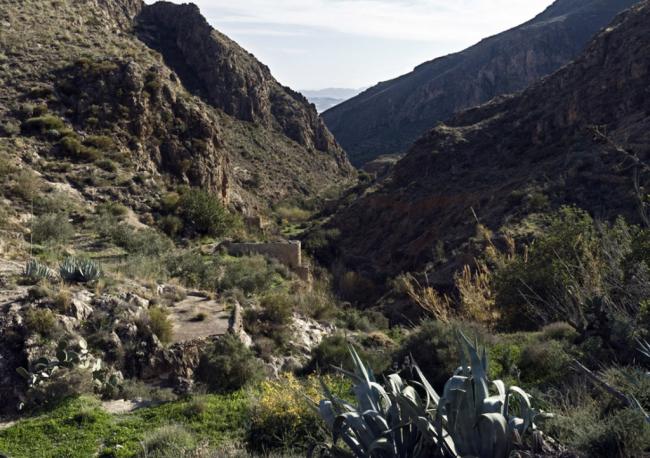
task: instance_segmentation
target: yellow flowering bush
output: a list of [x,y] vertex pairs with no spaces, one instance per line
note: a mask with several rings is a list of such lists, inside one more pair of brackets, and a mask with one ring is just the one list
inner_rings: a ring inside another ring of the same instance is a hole
[[[310,405],[310,400],[317,403],[323,398],[322,391],[318,376],[312,375],[304,379],[298,379],[293,374],[287,373],[274,380],[265,380],[252,393],[251,421],[248,438],[250,446],[255,450],[263,452],[279,448],[287,448],[298,450],[307,448],[311,443],[320,441],[326,436],[319,415]],[[350,383],[340,376],[336,375],[327,375],[322,378],[335,395],[344,398],[349,398]]]

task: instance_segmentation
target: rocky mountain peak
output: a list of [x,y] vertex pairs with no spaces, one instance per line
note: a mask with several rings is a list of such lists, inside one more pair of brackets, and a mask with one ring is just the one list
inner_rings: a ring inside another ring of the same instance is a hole
[[194,4],[177,5],[169,2],[159,2],[149,6],[144,7],[136,19],[137,35],[147,44],[162,54],[168,66],[178,74],[186,87],[208,103],[241,120],[258,123],[283,133],[304,147],[330,154],[343,166],[346,162],[344,154],[318,116],[316,111],[302,95],[279,84],[273,77],[269,68],[232,40],[211,27]]

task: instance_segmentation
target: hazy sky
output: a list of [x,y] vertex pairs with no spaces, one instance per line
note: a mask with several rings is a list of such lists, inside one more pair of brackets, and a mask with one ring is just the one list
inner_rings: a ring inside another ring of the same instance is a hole
[[[404,74],[420,63],[448,53],[458,51],[484,38],[524,22],[545,9],[553,0],[194,0],[212,25],[236,41],[270,67],[275,77],[282,83],[296,89],[317,89],[329,87],[357,88],[367,86]],[[177,4],[186,2],[173,0]]]

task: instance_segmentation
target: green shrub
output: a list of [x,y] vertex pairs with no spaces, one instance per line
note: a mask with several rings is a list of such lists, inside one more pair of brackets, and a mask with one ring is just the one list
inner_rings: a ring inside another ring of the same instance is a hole
[[353,331],[371,332],[371,331],[379,329],[387,329],[389,325],[389,320],[384,315],[377,311],[371,310],[360,310],[352,307],[348,307],[339,311],[337,315],[337,326]]
[[[537,329],[543,325],[562,320],[569,323],[581,333],[588,325],[589,304],[599,301],[618,305],[621,310],[628,306],[633,307],[638,304],[638,294],[633,293],[637,288],[622,288],[626,281],[622,268],[625,259],[629,253],[633,229],[619,219],[614,225],[595,223],[587,213],[574,207],[564,207],[557,212],[544,218],[542,232],[529,247],[526,255],[516,256],[497,269],[494,282],[496,306],[501,310],[503,328],[507,330]],[[645,287],[643,294],[649,293]]]
[[[97,205],[96,210],[97,215],[107,215],[111,217],[121,218],[127,215],[129,210],[126,206],[117,202],[109,202],[105,202]],[[105,223],[110,224],[108,221]]]
[[118,168],[116,163],[110,159],[104,158],[103,159],[99,159],[95,161],[95,165],[101,169],[107,172],[114,173],[116,172]]
[[142,443],[142,451],[140,456],[144,458],[175,458],[183,456],[197,446],[196,441],[193,435],[181,425],[168,425],[156,429],[146,435]]
[[60,314],[66,314],[70,311],[72,304],[72,296],[70,290],[62,286],[52,297],[52,302],[56,309]]
[[[307,374],[317,372],[333,372],[335,367],[341,367],[347,370],[352,370],[354,366],[349,350],[349,346],[354,339],[340,334],[335,334],[324,338],[320,344],[313,349],[310,360],[300,371]],[[357,350],[362,357],[377,374],[381,373],[388,368],[390,362],[390,358],[382,348],[371,348],[362,344],[369,342],[356,341],[355,346]]]
[[170,237],[174,237],[178,236],[181,232],[183,228],[183,221],[178,216],[172,215],[166,215],[161,217],[158,221],[158,225],[161,230]]
[[27,409],[36,408],[52,408],[71,398],[86,394],[92,394],[94,390],[93,375],[89,370],[76,367],[71,369],[63,368],[54,372],[51,377],[41,384],[33,387],[27,391],[25,403]]
[[90,146],[98,149],[102,151],[109,151],[115,149],[116,145],[114,141],[111,137],[102,135],[89,135],[84,141],[84,143]]
[[278,217],[289,222],[302,222],[307,220],[311,217],[311,212],[307,210],[294,206],[281,206],[275,210],[278,216]]
[[[250,415],[250,423],[247,433],[247,442],[250,449],[266,456],[270,451],[285,452],[274,456],[305,456],[309,447],[324,440],[322,424],[318,415],[308,402],[318,402],[321,387],[318,377],[312,376],[305,379],[299,379],[287,372],[272,380],[265,380],[252,393],[252,405]],[[343,378],[327,375],[323,378],[336,396],[346,400],[351,386]]]
[[601,403],[588,398],[581,399],[579,405],[571,404],[566,409],[547,422],[547,430],[562,443],[581,453],[585,456],[597,458],[619,458],[643,456],[645,451],[650,447],[650,428],[641,413],[635,410],[613,408],[604,399]]
[[[460,356],[457,340],[457,332],[461,325],[453,323],[449,324],[438,321],[426,320],[415,331],[406,338],[395,355],[395,361],[397,365],[409,364],[412,355],[426,377],[436,389],[441,389],[451,373],[455,370]],[[484,337],[480,329],[471,327],[464,331],[470,336],[475,336],[484,341]]]
[[169,257],[166,264],[170,274],[172,277],[180,279],[185,286],[192,287],[200,287],[206,289],[214,289],[215,284],[215,280],[219,275],[217,268],[212,259],[208,260],[203,258],[199,253],[194,253],[190,251],[182,251]]
[[22,170],[15,176],[12,190],[14,194],[26,201],[29,202],[33,201],[38,195],[39,191],[39,183],[35,174],[30,170]]
[[142,229],[135,229],[125,223],[103,227],[101,231],[104,235],[109,237],[112,243],[123,248],[131,254],[159,257],[168,253],[172,250],[173,244],[169,239],[153,229],[148,228]]
[[545,326],[541,329],[542,334],[545,339],[554,340],[562,340],[566,341],[571,342],[575,341],[579,334],[571,325],[565,322],[556,322]]
[[185,229],[190,233],[215,237],[220,237],[231,233],[237,224],[234,216],[223,206],[218,197],[200,189],[190,189],[183,193],[180,198],[177,207],[178,214],[184,222]]
[[217,285],[219,290],[224,291],[237,288],[249,294],[263,292],[282,282],[283,278],[288,278],[290,274],[286,268],[275,261],[266,258],[260,255],[244,256],[236,258],[226,258],[219,261],[225,270]]
[[[258,348],[261,355],[267,356],[272,353],[276,347],[281,347],[286,344],[289,338],[289,326],[291,321],[294,304],[290,296],[283,292],[275,292],[264,295],[260,301],[261,305],[260,309],[247,309],[244,315],[244,321],[246,330],[256,337],[263,336],[273,341],[271,348],[265,349],[263,345]],[[271,343],[262,341],[262,343]]]
[[36,132],[39,133],[44,133],[51,130],[56,130],[60,131],[66,128],[64,121],[60,118],[54,115],[45,115],[41,116],[30,118],[23,122],[22,128],[25,132],[30,133]]
[[30,332],[42,335],[43,337],[52,338],[59,334],[60,330],[57,320],[53,312],[46,308],[30,308],[26,313],[24,319],[24,325]]
[[170,192],[163,195],[159,203],[160,208],[161,212],[167,214],[174,213],[177,209],[179,205],[180,195],[175,192]]
[[45,243],[65,243],[71,239],[74,235],[74,228],[70,222],[67,214],[61,213],[50,213],[36,217],[32,224],[32,239],[34,243],[42,244]]
[[202,356],[196,372],[197,380],[205,384],[210,391],[222,393],[234,391],[248,384],[254,384],[263,377],[263,367],[252,351],[245,346],[237,337],[230,335],[225,335],[214,343]]
[[260,304],[262,308],[261,318],[275,325],[282,326],[288,325],[291,321],[294,305],[293,298],[284,292],[276,292],[272,293],[269,293],[263,296],[260,301]]
[[550,340],[546,341],[528,343],[523,349],[519,361],[518,366],[521,371],[521,381],[537,385],[556,384],[566,378],[566,369],[570,365],[572,358],[566,351],[562,343],[555,340]]
[[315,285],[312,289],[305,291],[301,290],[294,293],[294,301],[296,305],[296,309],[300,310],[304,314],[318,320],[325,320],[333,318],[337,311],[337,306],[335,298],[326,290]]
[[84,145],[77,135],[70,135],[62,138],[58,143],[63,155],[73,160],[78,160],[88,162],[96,161],[100,159],[100,152],[95,148]]
[[169,318],[169,313],[166,309],[159,307],[154,307],[149,309],[148,313],[149,323],[151,330],[158,338],[163,343],[167,343],[171,342],[173,335],[173,325]]

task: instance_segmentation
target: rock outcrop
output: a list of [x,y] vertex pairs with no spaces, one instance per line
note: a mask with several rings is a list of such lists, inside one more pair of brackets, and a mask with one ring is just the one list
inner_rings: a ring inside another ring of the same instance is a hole
[[176,5],[169,2],[158,2],[144,8],[136,18],[137,34],[143,41],[163,55],[168,66],[178,74],[186,87],[211,105],[240,120],[257,123],[280,131],[304,147],[330,154],[345,168],[345,155],[319,117],[314,107],[300,94],[279,84],[273,77],[268,67],[262,64],[253,56],[223,34],[213,29],[201,14],[197,6],[192,4]]
[[336,243],[341,259],[352,269],[380,282],[401,272],[423,269],[430,263],[438,263],[429,279],[432,284],[449,285],[453,272],[474,259],[467,246],[476,233],[477,221],[496,233],[505,225],[513,224],[539,209],[534,207],[541,203],[551,209],[566,204],[575,204],[601,219],[611,219],[623,214],[629,221],[640,222],[638,189],[643,189],[650,182],[650,93],[647,88],[650,75],[650,2],[644,1],[621,15],[595,38],[584,53],[574,62],[520,94],[503,98],[462,113],[424,135],[396,166],[377,191],[368,193],[336,215],[333,224],[341,233]]
[[442,57],[420,65],[411,72],[396,79],[378,84],[359,95],[323,113],[327,125],[348,153],[353,164],[359,166],[383,154],[391,154],[405,152],[416,139],[435,126],[437,122],[446,120],[456,112],[486,102],[496,96],[522,90],[542,77],[555,71],[579,55],[588,41],[618,13],[634,4],[638,0],[558,0],[545,11],[527,23],[489,38],[461,52]]
[[[96,201],[119,200],[140,214],[151,210],[166,188],[181,184],[204,187],[248,217],[268,213],[270,205],[286,199],[314,196],[328,187],[344,185],[353,179],[354,170],[314,109],[301,95],[277,83],[269,69],[227,37],[212,29],[195,6],[161,3],[148,6],[137,0],[85,0],[64,3],[54,11],[38,2],[13,2],[0,12],[4,32],[0,38],[0,57],[12,61],[0,68],[0,82],[4,89],[0,107],[0,143],[7,139],[11,155],[59,157],[75,164],[64,173],[50,172],[49,181],[66,182],[76,171],[88,177],[98,176],[90,163],[101,160],[108,169],[116,168],[105,160],[119,162],[123,177],[136,177],[132,186],[110,182],[95,186],[100,180],[84,180],[83,186],[75,186],[86,199]],[[42,117],[48,126],[34,129],[20,128],[28,119]],[[11,145],[11,137],[21,137],[24,146],[19,153]]]

